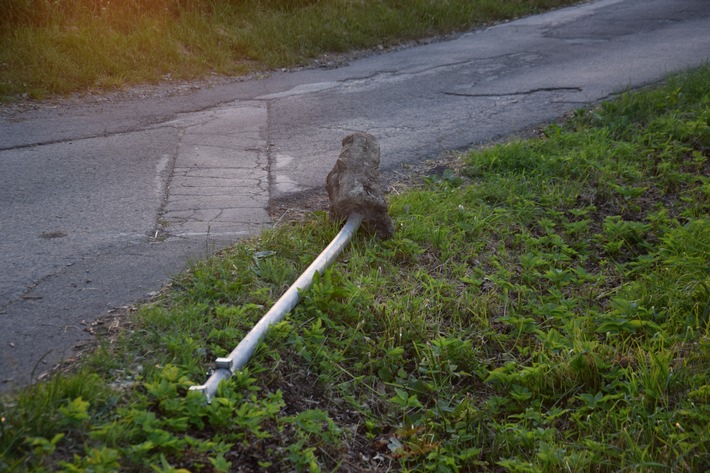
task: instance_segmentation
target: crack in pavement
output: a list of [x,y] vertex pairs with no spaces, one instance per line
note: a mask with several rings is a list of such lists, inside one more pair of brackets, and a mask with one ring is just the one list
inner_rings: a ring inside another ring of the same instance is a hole
[[444,95],[475,98],[516,96],[530,95],[542,92],[555,92],[560,91],[577,92],[581,92],[584,90],[580,87],[543,87],[531,89],[526,91],[503,93],[470,93],[448,92],[444,92]]
[[[169,161],[167,165],[167,175],[162,190],[162,196],[160,208],[156,214],[153,229],[152,241],[158,241],[160,232],[164,230],[164,222],[161,218],[165,211],[168,202],[168,198],[175,170],[175,166],[177,159],[179,149],[179,145],[185,130],[180,130],[177,137],[175,147],[171,154],[168,157]],[[159,176],[160,172],[156,174]]]
[[140,124],[126,129],[107,131],[85,135],[26,143],[9,146],[4,146],[0,145],[0,152],[21,150],[46,146],[70,143],[77,143],[88,140],[123,136],[144,131],[151,131],[163,129],[176,128],[170,121],[163,122],[154,126],[143,127]]

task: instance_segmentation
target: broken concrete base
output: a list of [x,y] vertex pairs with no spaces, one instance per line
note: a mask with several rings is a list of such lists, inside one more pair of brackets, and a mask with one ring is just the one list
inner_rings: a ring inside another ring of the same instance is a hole
[[328,175],[326,181],[326,188],[330,201],[330,218],[344,220],[353,212],[357,212],[363,215],[363,226],[367,229],[376,233],[378,237],[385,239],[390,238],[394,231],[393,223],[387,212],[387,205],[379,175],[380,153],[379,145],[372,135],[361,132],[357,132],[345,137],[342,142],[342,150],[334,167]]

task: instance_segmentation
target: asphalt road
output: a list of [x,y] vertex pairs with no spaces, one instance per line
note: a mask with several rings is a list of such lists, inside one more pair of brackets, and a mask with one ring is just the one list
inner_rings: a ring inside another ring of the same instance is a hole
[[229,83],[172,97],[135,97],[129,100],[41,106],[34,109],[0,113],[0,384],[0,391],[30,382],[62,360],[71,357],[74,345],[91,337],[85,328],[112,308],[129,305],[161,287],[187,263],[272,224],[266,209],[270,200],[321,187],[340,150],[340,140],[353,130],[365,131],[379,138],[383,169],[396,169],[403,163],[435,158],[443,151],[464,148],[503,137],[626,90],[658,81],[669,73],[702,64],[710,59],[710,5],[707,0],[601,0],[468,33],[455,39],[369,56],[336,68],[274,73],[267,78]]

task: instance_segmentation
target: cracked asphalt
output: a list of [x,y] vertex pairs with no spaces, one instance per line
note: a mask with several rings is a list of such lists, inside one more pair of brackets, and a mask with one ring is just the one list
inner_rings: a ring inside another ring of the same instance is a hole
[[33,382],[63,360],[71,360],[75,346],[90,339],[91,324],[108,311],[133,304],[156,291],[190,262],[272,225],[267,209],[270,202],[321,188],[340,151],[340,140],[351,131],[365,131],[379,138],[384,171],[504,137],[626,90],[659,81],[669,73],[704,64],[710,57],[710,9],[706,0],[600,0],[463,34],[455,38],[361,58],[337,68],[277,72],[263,78],[205,87],[175,96],[134,96],[121,101],[47,103],[25,110],[0,110],[0,391]]

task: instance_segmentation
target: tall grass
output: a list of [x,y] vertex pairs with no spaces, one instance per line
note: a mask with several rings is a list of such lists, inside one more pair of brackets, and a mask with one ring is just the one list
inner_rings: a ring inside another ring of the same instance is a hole
[[111,89],[131,84],[161,81],[168,73],[172,79],[193,79],[210,74],[237,75],[252,71],[303,64],[324,53],[343,52],[469,29],[474,26],[568,4],[572,0],[452,0],[437,2],[422,0],[238,0],[5,0],[0,18],[0,96],[7,100],[22,94],[37,98],[78,91]]

